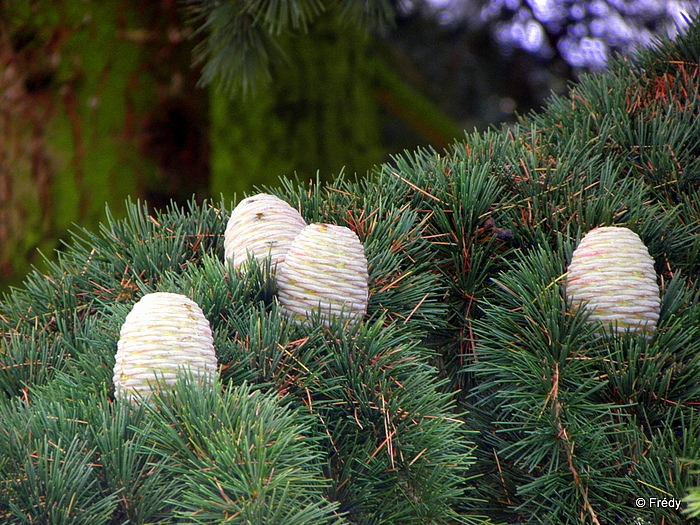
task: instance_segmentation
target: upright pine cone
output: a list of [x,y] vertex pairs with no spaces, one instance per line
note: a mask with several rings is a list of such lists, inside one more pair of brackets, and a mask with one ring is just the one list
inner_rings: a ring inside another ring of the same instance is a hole
[[569,302],[573,307],[585,301],[591,319],[614,324],[618,332],[629,330],[651,336],[655,330],[660,310],[660,299],[653,259],[637,234],[624,227],[601,227],[592,230],[585,235],[574,252],[566,278],[566,294]]
[[335,225],[314,223],[304,228],[291,245],[286,257],[277,270],[280,303],[286,313],[298,321],[305,318],[320,308],[322,318],[327,325],[331,317],[342,314],[357,321],[366,313],[368,300],[368,282],[367,261],[362,244],[356,234],[346,227]]
[[114,369],[115,398],[134,402],[140,396],[147,400],[154,388],[173,387],[179,374],[185,368],[196,379],[211,383],[217,370],[217,361],[210,326],[201,309],[194,301],[181,294],[157,292],[144,295],[134,306],[122,325]]
[[305,227],[306,223],[298,211],[281,199],[273,195],[262,193],[243,199],[233,210],[226,227],[224,243],[226,261],[233,261],[234,267],[238,267],[247,260],[249,253],[258,260],[263,260],[270,254],[273,267],[283,261],[291,243],[300,231]]

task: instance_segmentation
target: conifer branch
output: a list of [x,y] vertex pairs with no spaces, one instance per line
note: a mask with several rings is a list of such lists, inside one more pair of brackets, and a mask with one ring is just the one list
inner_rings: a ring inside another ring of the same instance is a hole
[[[402,155],[362,180],[305,185],[287,179],[270,191],[299,211],[307,221],[334,223],[356,232],[368,261],[370,294],[367,315],[353,327],[311,316],[306,324],[291,323],[282,315],[270,259],[235,270],[224,264],[223,227],[231,211],[225,205],[195,204],[151,212],[142,203],[128,203],[125,219],[109,218],[96,233],[78,229],[54,262],[5,295],[0,305],[0,516],[10,524],[29,521],[103,523],[196,521],[217,522],[235,517],[257,523],[272,515],[285,524],[401,523],[482,524],[484,514],[506,523],[681,523],[677,508],[638,508],[633,498],[688,497],[689,513],[700,513],[700,474],[691,469],[700,459],[700,325],[700,191],[700,134],[697,68],[688,67],[700,53],[699,21],[681,39],[613,65],[609,74],[584,78],[569,97],[553,97],[545,109],[506,130],[470,134],[446,154],[424,149]],[[209,390],[180,381],[173,392],[157,393],[154,408],[125,406],[114,398],[113,372],[120,329],[134,302],[151,291],[180,293],[197,302],[211,326],[221,379]],[[562,285],[574,248],[586,232],[600,225],[628,226],[641,236],[656,264],[662,297],[656,332],[649,339],[630,333],[604,335],[584,309],[570,309]]]
[[557,432],[557,438],[563,445],[567,460],[568,468],[572,475],[574,483],[583,501],[584,508],[595,525],[600,525],[598,518],[588,498],[586,487],[582,483],[581,477],[575,464],[574,442],[573,444],[564,425],[562,415],[564,408],[558,396],[559,388],[559,364],[555,362],[551,380],[552,387],[548,395],[546,404],[551,402],[552,404]]
[[205,86],[217,81],[224,90],[231,94],[249,95],[272,78],[272,65],[285,58],[281,43],[283,36],[300,31],[306,33],[310,24],[321,16],[333,18],[339,27],[343,24],[351,24],[367,30],[378,30],[392,23],[394,12],[390,0],[374,0],[370,2],[359,2],[355,0],[251,0],[247,2],[207,0],[187,0],[187,8],[191,22],[196,26],[195,34],[204,37],[194,49],[194,64],[203,64],[200,85]]

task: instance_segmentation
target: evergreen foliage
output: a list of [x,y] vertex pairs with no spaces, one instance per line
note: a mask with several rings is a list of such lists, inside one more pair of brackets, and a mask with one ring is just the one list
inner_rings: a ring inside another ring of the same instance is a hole
[[[315,322],[303,327],[285,320],[280,312],[269,267],[258,268],[253,260],[239,273],[223,264],[223,229],[228,211],[222,206],[191,204],[187,210],[174,206],[150,216],[144,204],[130,204],[126,220],[109,219],[98,233],[79,230],[46,277],[35,272],[21,289],[4,298],[1,316],[9,339],[3,341],[3,420],[6,430],[1,443],[4,519],[11,524],[44,519],[51,523],[97,522],[170,523],[211,523],[228,519],[242,523],[425,522],[446,523],[471,521],[457,514],[454,501],[464,501],[464,480],[473,457],[466,425],[455,416],[454,396],[439,389],[441,383],[421,336],[427,327],[443,324],[444,308],[439,306],[440,288],[430,270],[416,212],[400,214],[389,205],[354,224],[364,241],[371,268],[373,296],[370,319],[357,328]],[[183,293],[197,302],[211,323],[224,382],[212,392],[192,391],[194,384],[177,391],[174,400],[161,400],[154,409],[130,412],[113,399],[111,375],[120,326],[136,299],[151,290]],[[354,196],[335,192],[337,209],[323,208],[318,184],[305,195],[319,204],[315,209],[304,201],[305,214],[343,223],[363,202],[349,206]],[[68,469],[65,476],[51,475],[46,464]],[[63,508],[60,519],[49,514]]]
[[[370,303],[365,321],[356,325],[289,322],[281,314],[269,265],[248,264],[236,271],[223,264],[223,232],[231,207],[224,202],[170,208],[150,214],[143,203],[129,203],[126,220],[109,219],[96,233],[78,229],[45,276],[35,272],[1,301],[0,320],[4,336],[0,350],[0,515],[5,523],[548,523],[684,523],[699,512],[700,417],[698,270],[700,266],[700,88],[700,22],[678,41],[613,64],[609,73],[584,78],[566,97],[554,97],[542,112],[526,116],[514,128],[470,134],[445,153],[422,150],[400,156],[360,181],[338,177],[328,185],[284,180],[279,188],[266,188],[299,209],[305,219],[349,226],[364,244],[369,266]],[[159,394],[153,407],[131,407],[114,401],[111,377],[120,325],[139,296],[152,291],[181,292],[199,303],[213,330],[221,373],[215,389],[206,392],[185,379],[172,394]],[[573,249],[587,231],[599,225],[627,227],[638,233],[656,262],[663,302],[656,332],[650,339],[630,333],[615,334],[567,305],[562,286]],[[686,498],[683,509],[651,505],[652,499]]]
[[335,13],[338,23],[353,24],[368,29],[381,27],[393,21],[393,9],[389,0],[366,1],[358,2],[353,0],[256,0],[241,2],[221,2],[214,0],[189,0],[187,3],[192,21],[197,27],[197,33],[207,33],[205,37],[195,50],[196,62],[203,63],[201,85],[208,85],[216,79],[227,92],[248,94],[270,79],[270,71],[273,63],[283,58],[278,42],[280,35],[297,31],[306,31],[309,24],[322,14]]

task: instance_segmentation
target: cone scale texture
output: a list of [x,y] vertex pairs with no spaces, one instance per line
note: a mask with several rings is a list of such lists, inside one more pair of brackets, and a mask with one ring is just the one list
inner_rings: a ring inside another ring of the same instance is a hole
[[114,369],[115,398],[134,401],[140,397],[148,399],[156,385],[160,388],[172,387],[183,370],[187,370],[195,379],[211,382],[217,370],[217,362],[210,326],[201,309],[194,301],[180,294],[158,292],[144,295],[134,306],[122,325]]
[[320,310],[323,322],[327,324],[331,318],[342,314],[356,321],[366,314],[368,299],[368,282],[367,261],[362,244],[356,234],[351,230],[342,226],[316,223],[308,226],[298,235],[290,247],[285,259],[280,265],[277,272],[277,279],[279,290],[279,301],[284,311],[291,317],[297,320],[308,318],[311,313]]
[[233,266],[237,268],[247,260],[249,253],[258,260],[263,260],[270,254],[273,268],[284,260],[286,254],[293,240],[306,224],[300,213],[283,200],[273,195],[262,193],[243,199],[234,209],[226,226],[224,244],[226,261],[233,261]]
[[601,227],[592,230],[585,235],[574,252],[568,270],[566,280],[566,293],[569,303],[574,307],[584,302],[591,319],[614,325],[617,332],[632,331],[651,336],[655,330],[659,316],[660,306],[659,288],[653,260],[650,256],[646,247],[636,233],[624,227]]

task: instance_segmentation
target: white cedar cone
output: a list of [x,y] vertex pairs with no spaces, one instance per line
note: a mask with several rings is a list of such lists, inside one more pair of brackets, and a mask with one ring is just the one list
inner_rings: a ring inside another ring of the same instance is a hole
[[140,396],[147,400],[155,388],[172,387],[183,370],[191,373],[193,378],[204,382],[211,383],[217,370],[217,362],[210,325],[199,306],[189,298],[179,294],[158,292],[144,295],[132,308],[121,328],[113,379],[116,398],[134,401]]
[[363,246],[355,233],[346,227],[335,225],[314,223],[303,229],[293,242],[284,261],[279,266],[277,272],[277,281],[279,289],[279,300],[283,309],[288,315],[297,320],[308,318],[311,313],[320,310],[323,322],[327,324],[331,317],[339,315],[342,311],[343,315],[356,320],[362,317],[366,313],[368,300],[368,282],[367,261]]
[[630,330],[651,336],[655,330],[660,310],[660,298],[654,261],[650,256],[646,247],[637,234],[624,227],[601,227],[592,230],[585,235],[573,254],[566,278],[566,293],[569,303],[574,306],[584,302],[592,320],[616,324],[618,333]]
[[224,241],[225,253],[225,261],[233,261],[233,266],[237,268],[247,260],[249,253],[259,261],[271,256],[272,267],[283,261],[291,243],[300,231],[305,227],[306,223],[300,213],[286,202],[273,195],[262,193],[244,199],[234,208],[227,224]]

